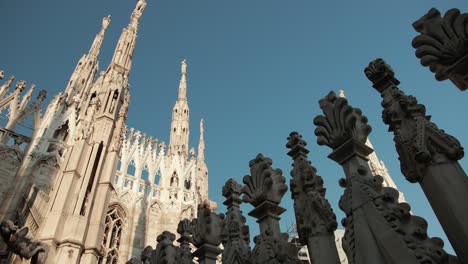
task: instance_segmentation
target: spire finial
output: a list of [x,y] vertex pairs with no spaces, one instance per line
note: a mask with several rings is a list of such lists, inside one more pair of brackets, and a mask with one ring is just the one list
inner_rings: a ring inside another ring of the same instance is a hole
[[339,97],[342,98],[346,98],[344,91],[345,90],[339,90]]
[[182,75],[186,75],[187,64],[186,59],[183,59],[181,63],[181,73]]
[[179,93],[178,98],[181,99],[186,100],[187,94],[186,96],[187,90],[186,76],[187,70],[187,63],[186,59],[183,59],[181,63],[181,77],[179,85]]
[[102,26],[100,31],[96,36],[90,49],[89,54],[95,57],[97,57],[99,54],[100,50],[104,37],[105,32],[111,22],[110,15],[108,15],[102,19]]
[[198,150],[198,159],[203,159],[203,161],[205,157],[204,154],[205,147],[204,138],[204,121],[203,117],[200,121],[200,136]]

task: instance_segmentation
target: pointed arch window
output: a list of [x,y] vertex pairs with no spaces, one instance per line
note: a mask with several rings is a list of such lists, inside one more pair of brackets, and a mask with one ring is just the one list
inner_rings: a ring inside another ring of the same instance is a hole
[[119,256],[119,249],[121,242],[122,234],[124,225],[123,224],[123,215],[122,210],[116,206],[110,208],[106,216],[103,243],[102,241],[103,256],[98,263],[103,264],[117,264]]

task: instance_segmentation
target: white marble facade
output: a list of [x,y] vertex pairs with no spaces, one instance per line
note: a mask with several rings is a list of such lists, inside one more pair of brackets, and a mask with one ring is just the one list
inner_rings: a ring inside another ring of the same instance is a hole
[[[105,17],[89,51],[80,58],[64,91],[54,96],[42,114],[42,103],[47,95],[42,90],[35,100],[31,99],[35,88],[34,84],[24,92],[27,82],[19,81],[9,93],[14,77],[7,79],[0,87],[0,113],[9,118],[4,127],[0,128],[0,195],[3,202],[0,206],[0,219],[15,219],[22,225],[28,226],[32,235],[49,247],[46,263],[124,263],[133,256],[139,256],[143,248],[148,245],[155,246],[157,235],[165,229],[175,233],[179,220],[196,216],[198,204],[208,199],[208,170],[205,163],[204,122],[200,122],[201,133],[197,152],[189,146],[189,109],[187,97],[187,62],[182,60],[179,94],[173,109],[171,127],[166,129],[170,132],[169,145],[125,125],[130,100],[129,79],[140,20],[147,4],[145,0],[137,0],[128,24],[123,30],[116,46],[112,60],[105,70],[99,73],[98,57],[105,33],[110,23],[110,16]],[[15,132],[17,125],[29,117],[33,122],[32,133],[25,135]],[[5,76],[1,70],[0,80]]]

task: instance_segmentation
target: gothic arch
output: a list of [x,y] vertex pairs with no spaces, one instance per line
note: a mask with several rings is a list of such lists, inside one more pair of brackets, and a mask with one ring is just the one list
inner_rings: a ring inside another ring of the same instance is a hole
[[102,250],[102,257],[99,262],[103,264],[118,264],[121,243],[126,239],[126,231],[128,228],[127,221],[126,223],[127,215],[123,208],[120,204],[113,204],[108,207],[107,213],[105,219],[105,225],[103,238],[101,246]]

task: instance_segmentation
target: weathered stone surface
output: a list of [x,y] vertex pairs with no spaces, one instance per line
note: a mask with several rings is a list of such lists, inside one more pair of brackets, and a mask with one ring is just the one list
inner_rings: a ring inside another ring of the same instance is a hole
[[442,18],[438,9],[432,8],[428,13],[413,23],[413,28],[421,34],[413,39],[412,44],[416,51],[416,56],[421,59],[421,64],[429,68],[435,74],[435,78],[440,81],[450,79],[462,92],[468,88],[468,13],[460,14],[460,10],[455,8],[448,10]]
[[20,228],[13,223],[13,222],[9,220],[5,220],[0,223],[0,235],[3,239],[7,246],[7,250],[25,259],[33,259],[32,261],[37,264],[45,263],[42,255],[45,255],[47,247],[44,243],[35,240],[29,233],[29,228],[27,227]]
[[326,190],[323,186],[323,181],[322,177],[316,174],[316,170],[307,159],[307,155],[309,152],[305,147],[307,144],[297,132],[291,132],[288,138],[287,148],[291,149],[288,153],[294,160],[293,167],[291,174],[290,188],[294,201],[294,205],[297,227],[300,241],[303,245],[307,245],[312,263],[340,263],[339,255],[335,246],[334,247],[335,239],[334,232],[337,227],[336,217],[328,201],[325,197]]
[[222,192],[223,196],[227,198],[224,203],[227,207],[227,213],[225,219],[225,227],[222,234],[223,252],[222,259],[222,263],[226,264],[243,263],[247,263],[251,253],[251,250],[249,245],[250,241],[249,227],[246,224],[246,220],[240,209],[240,204],[243,202],[240,198],[242,186],[233,179],[229,179],[223,187]]
[[255,208],[248,214],[256,218],[260,228],[260,234],[254,238],[255,246],[252,252],[248,263],[255,264],[278,263],[301,263],[298,257],[297,248],[288,242],[288,235],[281,232],[279,225],[280,215],[286,210],[278,205],[287,189],[284,177],[281,170],[271,168],[272,160],[263,156],[262,154],[258,154],[256,158],[249,163],[251,175],[244,176],[243,181],[245,184],[242,189],[243,197],[243,201],[250,203]]
[[[443,250],[441,240],[437,238],[429,238],[426,233],[427,223],[421,218],[410,214],[410,206],[405,203],[398,203],[398,191],[390,187],[382,187],[383,177],[371,175],[367,157],[373,150],[364,144],[371,129],[367,124],[367,120],[358,109],[349,106],[347,100],[339,102],[334,95],[331,93],[319,102],[325,116],[315,118],[320,121],[315,123],[320,127],[315,130],[319,138],[325,134],[326,139],[325,143],[333,149],[333,153],[328,156],[342,166],[347,179],[340,179],[340,185],[346,189],[338,204],[347,216],[342,222],[346,230],[343,242],[343,247],[347,254],[349,263],[449,263],[450,256]],[[347,135],[340,138],[341,145],[328,143],[337,141],[329,140],[336,135]],[[343,118],[351,121],[344,126],[329,126],[342,122]],[[340,114],[342,109],[346,109],[345,114]],[[435,250],[439,254],[432,254]]]

